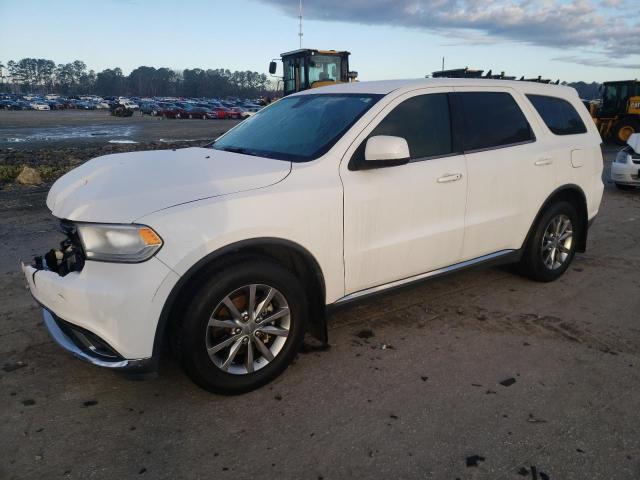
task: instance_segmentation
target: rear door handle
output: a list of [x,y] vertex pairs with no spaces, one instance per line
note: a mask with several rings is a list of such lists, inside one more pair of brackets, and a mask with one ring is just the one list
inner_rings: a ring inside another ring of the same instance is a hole
[[537,166],[542,166],[549,165],[553,163],[553,159],[551,158],[542,158],[534,162],[534,164]]
[[437,179],[438,184],[439,183],[445,183],[457,181],[461,179],[462,178],[462,174],[458,173],[455,174],[446,174],[443,176]]

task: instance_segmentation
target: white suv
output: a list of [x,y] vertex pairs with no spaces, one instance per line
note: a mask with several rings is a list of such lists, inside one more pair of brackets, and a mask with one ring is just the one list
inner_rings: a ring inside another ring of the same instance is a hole
[[325,315],[328,308],[403,285],[486,262],[517,263],[521,272],[538,281],[552,281],[564,273],[577,251],[585,250],[588,226],[598,211],[603,191],[601,138],[573,88],[535,83],[498,80],[426,79],[413,81],[360,82],[315,89],[286,97],[234,127],[208,147],[109,155],[91,160],[55,182],[46,201],[67,236],[59,248],[23,267],[31,292],[43,308],[46,325],[57,342],[77,356],[103,367],[133,371],[153,369],[165,343],[174,345],[190,378],[208,390],[235,394],[263,385],[284,370],[294,357],[306,331],[326,341]]

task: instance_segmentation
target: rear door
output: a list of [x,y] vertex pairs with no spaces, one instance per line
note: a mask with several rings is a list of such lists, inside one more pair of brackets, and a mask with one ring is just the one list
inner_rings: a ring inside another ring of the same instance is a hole
[[545,198],[553,191],[555,183],[555,158],[547,150],[542,142],[536,140],[540,130],[540,125],[530,119],[533,115],[525,98],[519,93],[507,88],[493,87],[456,87],[452,101],[461,131],[468,172],[467,201],[465,220],[465,233],[462,260],[468,260],[503,250],[517,249],[521,247],[532,221]]
[[[450,88],[419,89],[392,100],[359,136],[347,152],[340,167],[340,173],[344,188],[344,253],[346,294],[351,293],[410,277],[456,263],[460,258],[463,240],[467,174],[464,156],[453,138],[449,105]],[[363,157],[366,140],[374,135],[391,135],[407,139],[411,156],[411,163],[375,169],[377,162],[365,162]]]

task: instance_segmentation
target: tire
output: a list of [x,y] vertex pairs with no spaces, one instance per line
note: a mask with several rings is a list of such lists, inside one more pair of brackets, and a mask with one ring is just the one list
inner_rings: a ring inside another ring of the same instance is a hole
[[[517,270],[522,274],[534,280],[542,282],[549,282],[558,279],[567,269],[575,256],[576,246],[576,239],[581,235],[579,218],[575,207],[567,201],[558,201],[547,207],[537,221],[526,244],[521,260],[517,266]],[[569,236],[563,239],[568,232]],[[546,246],[543,249],[543,241]]]
[[629,185],[625,184],[615,183],[615,185],[617,189],[625,191],[634,190],[636,189],[636,186],[632,185]]
[[614,127],[613,140],[620,145],[626,145],[628,139],[630,135],[636,133],[640,133],[640,123],[632,118],[623,118],[616,123]]
[[[187,374],[197,385],[211,392],[228,395],[240,394],[257,388],[271,381],[284,371],[294,358],[303,340],[307,307],[306,297],[299,280],[293,273],[271,260],[258,256],[242,255],[223,265],[201,283],[186,309],[179,332],[179,349],[182,366]],[[270,292],[274,292],[271,300],[264,308],[263,312],[269,312],[262,323],[253,320],[250,310],[258,311],[262,301]],[[255,287],[254,300],[255,309],[250,309],[251,286]],[[235,316],[227,305],[236,306]],[[270,359],[263,354],[265,348],[270,354]],[[267,330],[278,334],[264,334]],[[215,324],[210,323],[215,316]]]

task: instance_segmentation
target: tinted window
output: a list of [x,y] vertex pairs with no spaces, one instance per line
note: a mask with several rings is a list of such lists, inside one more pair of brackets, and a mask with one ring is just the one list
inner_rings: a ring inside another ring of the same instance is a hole
[[539,95],[526,95],[531,102],[549,129],[556,135],[566,135],[586,133],[587,130],[578,113],[572,105],[565,100],[559,98]]
[[287,97],[272,104],[242,122],[221,137],[213,144],[213,148],[245,154],[298,162],[310,161],[326,153],[355,122],[380,99],[383,95],[353,94],[308,94],[296,96]]
[[525,142],[533,140],[533,136],[527,119],[511,95],[504,92],[462,92],[454,94],[460,112],[462,117],[461,122],[465,151],[484,149]]
[[447,93],[416,96],[404,101],[388,114],[369,136],[384,135],[398,136],[407,139],[411,159],[445,155],[453,152],[449,106]]

